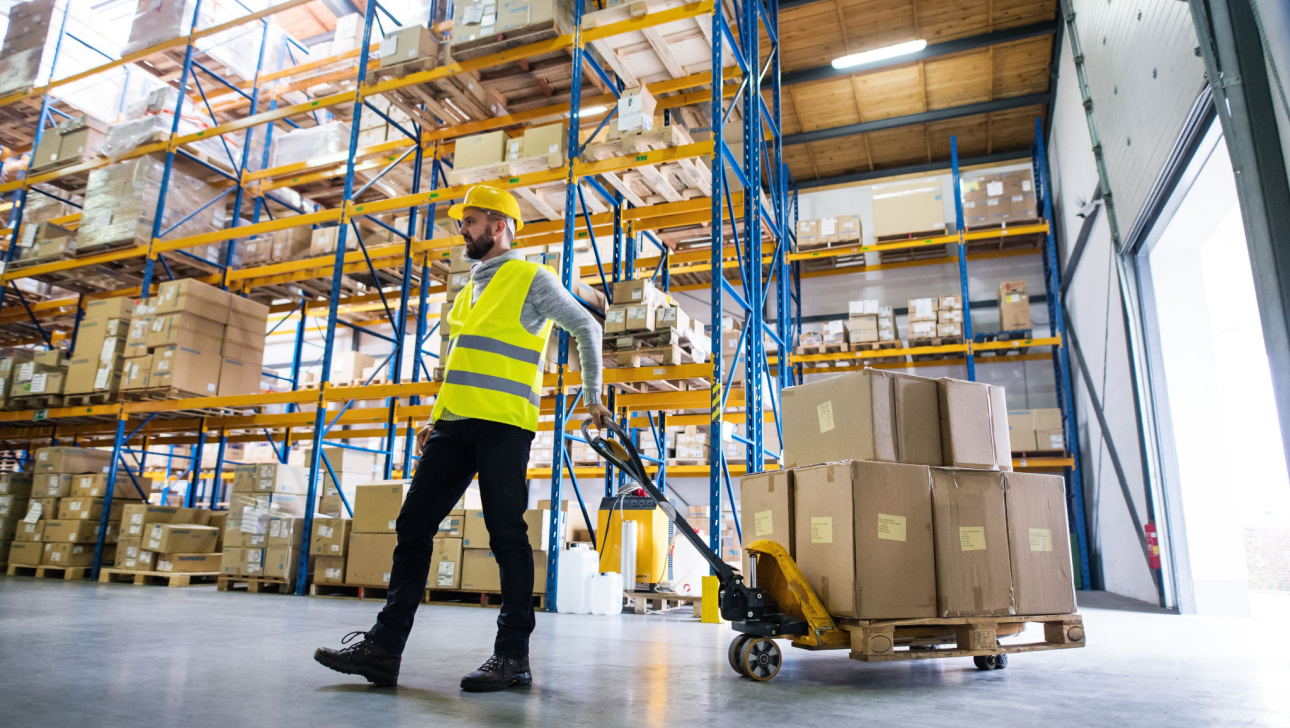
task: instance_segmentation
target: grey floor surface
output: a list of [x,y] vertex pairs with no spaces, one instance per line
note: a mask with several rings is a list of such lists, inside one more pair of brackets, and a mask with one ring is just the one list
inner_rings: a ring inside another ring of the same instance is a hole
[[812,653],[786,648],[786,665],[774,681],[760,685],[738,677],[724,661],[730,630],[674,615],[601,617],[540,614],[532,645],[535,686],[526,690],[484,695],[461,694],[457,680],[489,656],[496,613],[493,609],[423,606],[404,661],[397,690],[370,689],[364,682],[330,672],[311,661],[312,650],[372,624],[376,603],[216,592],[213,587],[174,589],[0,577],[0,725],[39,727],[151,726],[200,727],[535,725],[572,726],[815,725],[938,726],[1290,726],[1290,658],[1279,645],[1281,621],[1166,615],[1100,594],[1084,598],[1088,648],[1014,655],[1007,670],[978,672],[968,658],[868,665],[848,660],[842,652]]

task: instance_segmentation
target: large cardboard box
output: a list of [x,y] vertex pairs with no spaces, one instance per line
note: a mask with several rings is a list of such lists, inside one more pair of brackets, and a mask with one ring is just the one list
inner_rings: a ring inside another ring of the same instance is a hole
[[1030,312],[1030,305],[1025,280],[1020,281],[1007,281],[999,284],[997,292],[997,301],[999,310],[1001,331],[1013,331],[1028,330],[1032,328]]
[[60,446],[41,448],[36,451],[36,473],[108,473],[113,455],[111,451],[86,448]]
[[137,482],[128,475],[119,473],[115,481],[109,481],[107,474],[98,473],[96,474],[84,474],[72,476],[72,484],[68,495],[76,497],[103,497],[110,493],[114,499],[131,500],[146,500],[151,493],[152,482],[150,478],[137,477]]
[[193,554],[181,553],[159,553],[156,558],[156,570],[161,572],[180,573],[216,573],[221,571],[222,553],[197,553]]
[[[103,498],[90,498],[75,496],[60,499],[57,518],[61,520],[92,520],[97,521],[101,518],[104,500]],[[110,508],[109,521],[121,521],[124,507],[127,501],[121,500],[114,500]]]
[[465,548],[462,555],[461,578],[461,589],[470,591],[493,592],[500,592],[500,574],[493,552],[483,548]]
[[1016,472],[1004,474],[1005,500],[1013,591],[1016,615],[1066,614],[1076,610],[1065,494],[1065,482],[1062,476]]
[[161,283],[155,305],[156,309],[154,313],[158,315],[183,312],[205,319],[215,324],[226,324],[228,320],[230,301],[230,293],[217,287],[194,279],[181,279]]
[[[550,524],[554,512],[548,509],[530,509],[525,512],[524,517],[526,523],[529,543],[532,549],[536,551],[548,549]],[[558,521],[557,530],[559,539],[557,549],[562,548],[567,536],[567,523],[561,514],[555,514]]]
[[[740,520],[748,543],[759,540],[768,540],[777,543],[786,549],[790,556],[794,554],[794,503],[792,470],[777,470],[745,475],[741,479]],[[743,572],[746,583],[750,573],[750,564],[746,551],[743,555]]]
[[276,463],[256,463],[250,471],[254,492],[263,493],[307,494],[309,470],[301,467]]
[[267,578],[283,579],[290,583],[294,583],[299,567],[300,550],[298,546],[284,545],[274,545],[265,549],[264,556],[264,566],[263,575]]
[[33,478],[33,485],[30,492],[33,497],[64,497],[70,495],[73,481],[76,476],[71,474],[55,473],[36,473]]
[[310,541],[310,554],[317,556],[346,556],[347,548],[352,525],[352,519],[332,518],[316,518],[313,523],[313,530]]
[[27,514],[31,498],[29,496],[17,495],[0,495],[0,517],[11,518],[22,518]]
[[16,565],[36,566],[40,565],[44,552],[43,543],[37,542],[27,542],[13,541],[9,553],[9,564]]
[[940,178],[924,179],[881,184],[873,186],[874,235],[880,237],[898,235],[943,232],[946,227],[942,182]]
[[151,526],[144,540],[144,545],[147,550],[163,553],[212,553],[219,538],[219,529],[212,526],[158,523]]
[[362,485],[357,487],[353,507],[353,520],[351,528],[353,533],[370,533],[391,534],[395,532],[397,519],[409,485],[408,483],[385,483],[381,484]]
[[389,67],[417,60],[435,58],[439,47],[432,31],[423,25],[413,25],[389,31],[380,43],[381,67]]
[[30,496],[32,491],[33,475],[28,473],[0,473],[0,495],[9,495]]
[[937,596],[936,617],[1001,616],[1015,614],[1004,491],[1004,474],[999,472],[950,468],[932,468],[932,500],[934,525]]
[[316,556],[314,564],[314,583],[338,585],[345,583],[345,574],[346,558],[342,556]]
[[821,465],[793,470],[796,562],[831,615],[863,619],[920,618],[936,616],[936,569],[932,534],[931,471],[928,466],[856,461]]
[[122,517],[122,535],[128,538],[141,539],[150,531],[149,524],[159,523],[205,525],[209,524],[211,511],[207,510],[152,505],[147,503],[129,503],[124,506]]
[[[64,520],[60,519],[46,520],[43,538],[44,542],[81,543],[93,543],[97,541],[100,523],[98,520],[75,519]],[[115,534],[114,524],[109,523],[109,533]],[[110,540],[106,536],[105,541]]]
[[48,565],[70,567],[88,567],[93,565],[94,561],[95,545],[78,543],[45,543],[41,564]]
[[342,353],[334,357],[329,379],[332,384],[337,385],[362,384],[361,372],[376,363],[375,359],[368,355],[353,351]]
[[9,539],[25,542],[42,542],[47,520],[41,519],[34,522],[29,522],[25,520],[15,521],[14,532]]
[[116,297],[90,300],[85,303],[82,327],[89,321],[104,321],[112,319],[131,319],[134,310],[135,300],[127,297]]
[[461,538],[434,538],[433,549],[434,554],[428,579],[428,586],[432,588],[445,589],[459,589],[462,583],[463,555],[464,550]]
[[299,517],[276,517],[270,517],[268,532],[267,547],[282,546],[301,546],[304,524],[304,519]]
[[494,131],[461,138],[456,141],[454,161],[454,169],[463,170],[497,164],[504,160],[507,135],[505,131]]
[[[486,525],[483,510],[469,509],[462,514],[462,533],[463,547],[469,549],[490,549],[490,538]],[[530,534],[530,542],[532,539],[532,534]]]
[[941,460],[935,450],[939,441],[939,414],[935,399],[936,382],[932,380],[870,369],[865,369],[789,388],[783,392],[784,442],[785,468],[854,459],[910,462],[917,464],[939,464]]
[[[1007,442],[995,443],[1007,436],[1007,410],[1003,405],[1003,388],[976,382],[943,378],[937,381],[940,416],[940,435],[943,464],[947,466],[993,470],[1003,465],[1010,467],[1011,457]],[[1001,390],[992,396],[991,389]]]
[[345,583],[357,585],[378,586],[388,585],[393,561],[392,555],[397,542],[397,535],[391,534],[353,532],[351,534],[346,564]]
[[153,353],[153,365],[149,377],[149,387],[170,387],[199,396],[213,396],[217,394],[222,360],[219,355],[220,345],[216,339],[207,339],[197,347],[174,345],[156,348]]
[[[15,518],[0,518],[0,542],[9,541],[14,539],[19,524],[23,522]],[[41,527],[43,532],[43,523]]]
[[224,335],[224,327],[190,313],[163,314],[153,315],[145,341],[148,349],[176,344],[205,351],[219,351]]
[[220,565],[220,571],[225,576],[241,576],[243,566],[245,562],[245,549],[241,547],[234,547],[226,545],[223,550]]

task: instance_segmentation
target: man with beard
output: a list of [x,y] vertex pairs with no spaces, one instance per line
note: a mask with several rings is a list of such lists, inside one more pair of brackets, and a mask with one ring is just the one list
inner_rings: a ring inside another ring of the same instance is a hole
[[397,538],[386,603],[370,631],[347,634],[344,645],[360,635],[362,639],[342,649],[319,648],[314,659],[332,670],[362,676],[380,688],[396,685],[403,650],[426,585],[435,534],[476,475],[491,549],[499,566],[502,599],[493,654],[479,669],[463,677],[460,688],[469,691],[498,690],[531,683],[527,641],[535,625],[533,605],[534,565],[524,515],[528,502],[526,475],[530,446],[538,425],[543,355],[554,322],[577,339],[585,396],[590,416],[597,427],[612,414],[600,402],[602,327],[561,284],[550,268],[527,261],[511,244],[522,224],[518,202],[506,191],[481,185],[469,190],[463,203],[453,205],[447,214],[460,223],[468,257],[478,262],[446,318],[450,345],[443,385],[437,397],[430,422],[416,436],[421,458],[396,523]]

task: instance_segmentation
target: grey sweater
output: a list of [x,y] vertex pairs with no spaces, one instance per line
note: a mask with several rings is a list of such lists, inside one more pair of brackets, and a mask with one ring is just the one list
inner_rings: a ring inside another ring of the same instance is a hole
[[[534,278],[521,311],[520,324],[533,335],[538,335],[549,318],[577,340],[586,404],[601,404],[600,394],[602,373],[602,327],[549,270],[540,269]],[[497,270],[505,261],[524,260],[521,250],[512,250],[497,257],[476,265],[472,269],[473,296],[472,305],[476,303]],[[460,419],[449,411],[443,411],[442,419]]]

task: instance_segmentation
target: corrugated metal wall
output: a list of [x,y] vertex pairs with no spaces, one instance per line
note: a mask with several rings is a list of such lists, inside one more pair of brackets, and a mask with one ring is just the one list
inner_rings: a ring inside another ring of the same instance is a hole
[[1197,97],[1205,83],[1203,60],[1197,52],[1197,40],[1187,3],[1176,0],[1070,0],[1076,14],[1076,27],[1086,58],[1086,71],[1094,104],[1094,117],[1103,143],[1105,160],[1121,234],[1127,235],[1142,210],[1145,201],[1172,150]]

